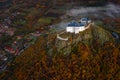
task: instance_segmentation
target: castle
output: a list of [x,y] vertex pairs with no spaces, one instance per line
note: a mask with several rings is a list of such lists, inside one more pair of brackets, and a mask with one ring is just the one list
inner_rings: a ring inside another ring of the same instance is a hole
[[74,21],[70,22],[66,28],[66,32],[75,33],[76,34],[80,32],[85,30],[87,25],[92,22],[91,21],[89,18],[81,18],[79,22]]

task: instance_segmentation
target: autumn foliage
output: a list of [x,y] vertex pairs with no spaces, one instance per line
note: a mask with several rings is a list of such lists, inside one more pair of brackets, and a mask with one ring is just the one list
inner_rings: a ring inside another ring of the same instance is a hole
[[[68,55],[67,56],[63,55],[55,55],[49,56],[47,53],[46,47],[44,43],[46,43],[46,41],[44,38],[40,38],[40,41],[38,41],[38,44],[36,44],[27,49],[25,52],[15,59],[14,63],[10,65],[10,69],[0,76],[1,79],[6,78],[4,79],[11,80],[118,80],[120,79],[119,74],[120,76],[120,45],[117,46],[115,45],[111,42],[107,42],[105,43],[101,46],[100,47],[99,42],[97,43],[93,42],[95,43],[92,45],[87,45],[83,43],[78,43],[77,46],[73,46],[73,51]],[[75,47],[76,49],[76,50],[74,49]],[[94,47],[96,46],[97,48]],[[55,54],[57,54],[56,52]]]

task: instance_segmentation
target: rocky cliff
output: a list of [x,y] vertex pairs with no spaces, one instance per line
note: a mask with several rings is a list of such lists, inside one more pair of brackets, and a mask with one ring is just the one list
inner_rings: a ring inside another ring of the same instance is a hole
[[107,31],[98,26],[91,26],[90,28],[84,31],[79,33],[80,34],[69,34],[71,33],[68,34],[69,38],[69,40],[67,41],[63,41],[59,40],[56,42],[57,44],[56,43],[58,50],[59,51],[65,54],[70,53],[71,50],[72,52],[72,47],[75,46],[77,46],[78,43],[83,43],[87,45],[93,45],[94,43],[94,41],[98,41],[100,46],[104,44],[105,42],[109,41],[113,42],[114,40],[110,33]]

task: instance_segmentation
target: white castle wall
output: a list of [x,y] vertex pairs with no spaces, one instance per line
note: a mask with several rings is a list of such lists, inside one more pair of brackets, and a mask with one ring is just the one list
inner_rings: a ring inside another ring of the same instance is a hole
[[69,32],[74,33],[74,27],[66,27],[66,32]]
[[84,31],[85,30],[85,26],[75,27],[73,27],[69,26],[71,27],[66,27],[66,32],[75,33],[76,34],[80,32],[80,31]]
[[82,27],[75,27],[75,34],[79,33],[80,32],[85,30],[85,26],[80,26]]

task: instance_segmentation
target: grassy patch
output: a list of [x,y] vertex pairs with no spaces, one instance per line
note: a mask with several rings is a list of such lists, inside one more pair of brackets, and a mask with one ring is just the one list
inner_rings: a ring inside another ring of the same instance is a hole
[[49,24],[56,18],[52,17],[42,17],[44,18],[40,18],[38,21],[38,23],[42,24],[40,25],[45,24]]

